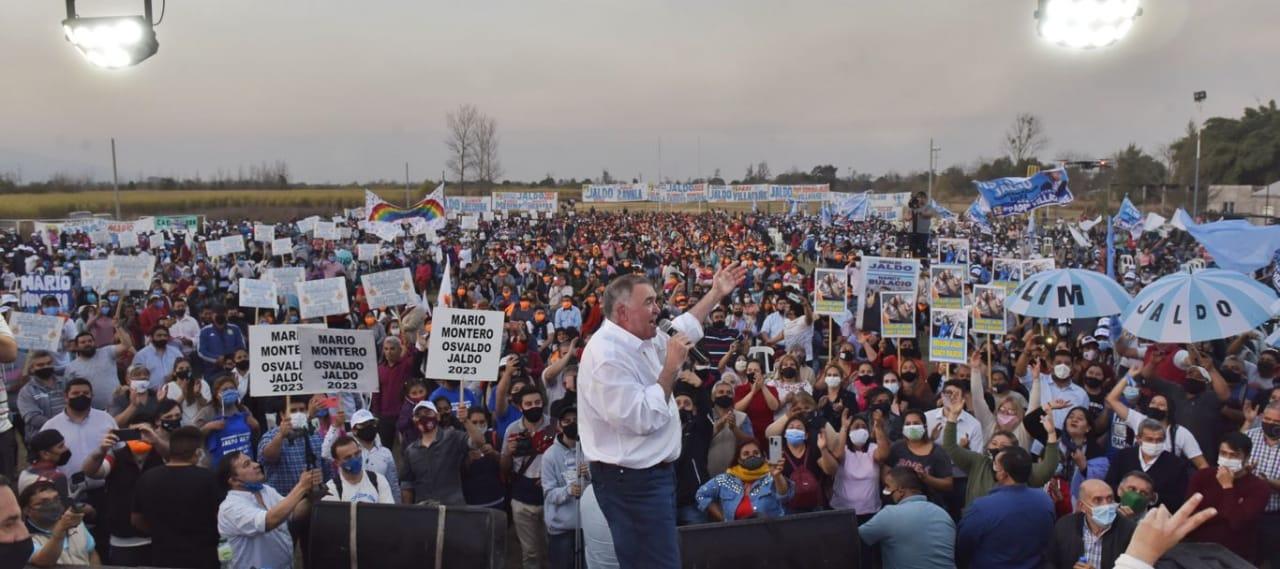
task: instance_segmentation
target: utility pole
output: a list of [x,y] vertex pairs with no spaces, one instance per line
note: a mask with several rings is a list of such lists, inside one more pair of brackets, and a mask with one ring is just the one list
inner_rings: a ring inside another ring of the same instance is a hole
[[410,196],[409,173],[409,164],[407,161],[405,164],[405,200],[406,208],[410,203]]
[[931,138],[929,145],[929,166],[928,189],[927,194],[929,199],[932,200],[932,191],[936,158],[941,149],[940,147],[935,146],[934,139]]
[[113,192],[115,211],[115,219],[120,220],[121,218],[121,208],[119,192],[117,163],[115,141],[113,137],[111,139],[112,166],[113,170]]
[[1203,129],[1203,114],[1202,110],[1203,102],[1207,97],[1206,91],[1198,91],[1193,94],[1193,98],[1197,106],[1197,131],[1194,173],[1193,200],[1193,217],[1198,216],[1198,208],[1199,202],[1198,198],[1200,181],[1199,180],[1201,151],[1201,144]]
[[663,138],[659,137],[658,146],[658,178],[655,182],[659,184],[663,183],[662,168],[662,139]]

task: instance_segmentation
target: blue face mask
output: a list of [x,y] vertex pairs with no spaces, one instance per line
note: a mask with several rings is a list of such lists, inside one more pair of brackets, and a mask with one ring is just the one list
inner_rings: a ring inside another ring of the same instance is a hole
[[42,313],[49,316],[56,316],[59,312],[59,308],[55,306],[42,307]]
[[108,301],[113,305],[117,303],[120,299],[121,298],[117,295],[109,295],[108,297]]
[[1100,526],[1107,527],[1111,526],[1117,516],[1118,504],[1113,503],[1104,505],[1092,506],[1091,510],[1091,519]]
[[363,461],[361,455],[357,455],[348,459],[341,464],[342,469],[347,472],[353,474],[361,472],[363,465]]
[[97,295],[92,294],[88,294],[87,296],[86,294],[86,303],[89,304],[93,304],[97,303],[98,299]]
[[237,389],[230,389],[223,392],[221,396],[221,400],[224,406],[235,406],[239,401],[239,397],[240,395]]
[[203,293],[207,291],[207,287],[203,285],[201,285],[197,287],[198,292]]
[[246,491],[253,492],[259,492],[264,488],[265,484],[262,482],[244,482],[243,486]]
[[301,319],[297,316],[290,316],[286,319],[289,323],[294,324],[298,323]]
[[787,429],[785,432],[785,436],[786,440],[789,444],[796,445],[802,444],[806,439],[806,431],[799,429]]

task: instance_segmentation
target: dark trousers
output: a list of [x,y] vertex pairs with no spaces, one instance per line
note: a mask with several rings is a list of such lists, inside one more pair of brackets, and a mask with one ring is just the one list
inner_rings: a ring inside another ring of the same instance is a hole
[[[378,416],[377,426],[381,444],[389,449],[393,448],[396,440],[397,432],[397,426],[398,416]],[[403,447],[400,452],[403,452]]]
[[18,428],[14,427],[4,433],[0,433],[0,474],[4,475],[16,485],[17,477],[18,446],[16,433]]
[[1269,562],[1271,568],[1280,569],[1280,512],[1264,513],[1259,524],[1259,556],[1260,560]]
[[107,509],[108,504],[105,487],[87,491],[82,494],[81,499],[95,510],[95,519],[93,524],[88,526],[89,530],[95,541],[95,549],[103,560],[109,563],[120,565],[110,558],[111,549],[109,545],[110,528],[107,522],[109,518]]
[[922,259],[930,257],[929,244],[929,234],[913,232],[909,234],[910,242],[910,247],[913,257]]
[[548,556],[550,569],[577,569],[586,567],[582,551],[576,552],[577,558],[575,559],[575,536],[578,530],[556,534],[548,532]]
[[150,566],[152,564],[151,555],[151,545],[144,545],[133,547],[123,547],[111,546],[108,562],[112,565],[130,567]]
[[608,523],[620,569],[676,569],[680,567],[679,539],[676,527],[675,480],[674,471],[670,463],[644,469],[631,469],[594,462],[590,466],[594,491],[601,510]]

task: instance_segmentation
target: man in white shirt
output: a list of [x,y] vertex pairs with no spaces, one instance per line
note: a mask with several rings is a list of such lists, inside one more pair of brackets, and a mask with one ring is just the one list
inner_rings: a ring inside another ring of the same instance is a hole
[[[944,408],[947,402],[963,397],[966,401],[966,407],[972,407],[967,393],[959,386],[968,380],[953,379],[946,382],[942,392],[943,406],[925,412],[927,427],[937,445],[943,445],[943,429],[946,423],[944,415]],[[961,411],[957,424],[957,440],[960,445],[978,453],[986,453],[986,442],[981,423],[971,414],[967,411]],[[960,475],[967,476],[967,472]]]
[[127,334],[117,334],[123,340],[121,344],[104,346],[100,348],[96,347],[94,336],[89,332],[82,332],[76,338],[76,357],[66,366],[65,375],[68,379],[79,377],[89,380],[94,386],[93,408],[104,410],[110,405],[115,389],[120,386],[116,362],[120,350],[130,354],[133,350],[127,342]]
[[710,292],[672,324],[680,332],[669,338],[656,337],[660,304],[654,287],[642,275],[625,275],[613,280],[605,290],[603,304],[606,321],[585,348],[578,376],[580,433],[583,452],[590,465],[595,493],[610,527],[621,568],[679,568],[680,559],[675,512],[675,478],[672,463],[680,456],[681,424],[671,389],[692,345],[702,338],[701,324],[715,307],[745,279],[746,268],[735,263],[716,273]]
[[187,302],[183,299],[176,299],[170,312],[174,322],[169,329],[172,339],[180,343],[182,353],[188,358],[197,349],[201,327],[199,323],[187,310]]
[[227,539],[232,550],[232,567],[293,568],[293,543],[287,522],[291,519],[305,519],[310,509],[307,495],[313,487],[321,482],[321,471],[314,469],[304,472],[287,496],[283,496],[265,483],[266,477],[261,466],[239,451],[224,456],[218,466],[217,474],[219,483],[229,490],[218,511],[218,531],[223,538]]
[[322,500],[329,501],[360,502],[389,504],[393,503],[389,480],[365,469],[363,453],[361,447],[353,437],[342,435],[337,437],[332,446],[334,462],[338,467],[340,475],[327,483],[328,493]]

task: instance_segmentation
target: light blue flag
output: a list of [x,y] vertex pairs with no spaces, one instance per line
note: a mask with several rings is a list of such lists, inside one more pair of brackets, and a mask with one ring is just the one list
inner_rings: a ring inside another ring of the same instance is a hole
[[788,216],[791,217],[798,215],[799,211],[798,212],[799,204],[798,200],[790,200],[791,205]]
[[995,216],[1004,217],[1028,212],[1043,206],[1054,205],[1062,205],[1072,202],[1074,198],[1069,188],[1067,172],[1063,167],[1039,172],[1030,177],[1024,178],[1007,177],[988,181],[973,181]]
[[1262,227],[1254,226],[1243,220],[1231,220],[1209,223],[1197,224],[1184,211],[1180,210],[1175,213],[1175,220],[1207,250],[1219,267],[1251,275],[1256,270],[1267,266],[1280,246],[1280,225]]
[[1133,234],[1140,234],[1143,227],[1143,217],[1141,212],[1132,203],[1126,195],[1119,210],[1113,220],[1115,227]]
[[820,213],[821,225],[824,227],[829,227],[832,223],[831,204],[824,202],[822,205]]
[[1106,251],[1106,270],[1108,277],[1115,279],[1114,261],[1115,259],[1114,236],[1113,228],[1114,226],[1113,219],[1107,218]]
[[987,215],[990,210],[983,198],[979,196],[964,213],[970,221],[989,231],[990,229],[990,222]]
[[957,217],[955,213],[949,210],[934,200],[931,199],[929,205],[940,219],[945,220],[955,220]]
[[1025,232],[1028,237],[1034,237],[1037,229],[1035,220],[1036,214],[1032,213],[1028,215],[1028,221]]

